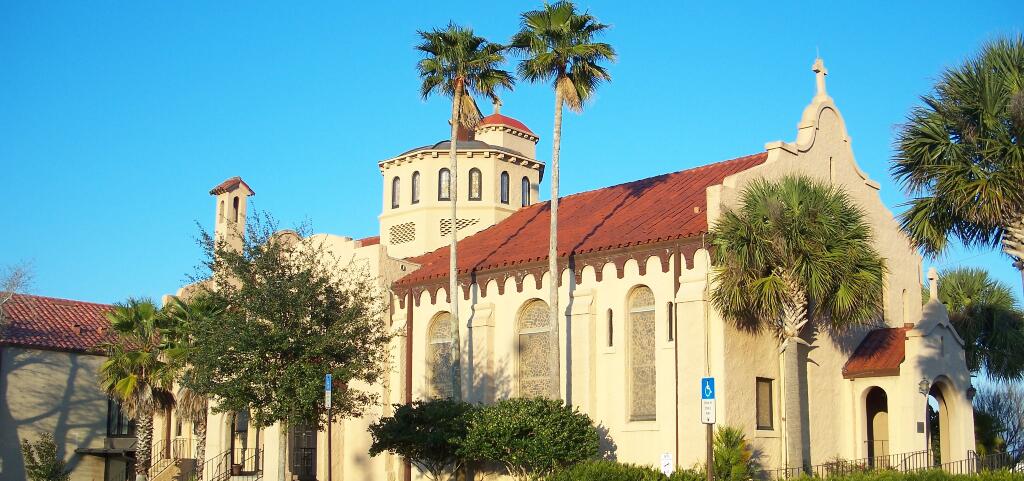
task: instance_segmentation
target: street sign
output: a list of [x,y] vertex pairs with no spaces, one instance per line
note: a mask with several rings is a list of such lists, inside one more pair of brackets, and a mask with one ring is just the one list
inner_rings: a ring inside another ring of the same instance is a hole
[[332,406],[332,376],[329,372],[325,376],[324,391],[325,389],[325,408],[330,409]]
[[674,468],[673,457],[671,453],[662,453],[660,460],[660,469],[663,474],[667,476],[671,476],[674,472]]
[[716,395],[714,377],[706,377],[701,379],[701,422],[705,424],[715,424],[716,420]]

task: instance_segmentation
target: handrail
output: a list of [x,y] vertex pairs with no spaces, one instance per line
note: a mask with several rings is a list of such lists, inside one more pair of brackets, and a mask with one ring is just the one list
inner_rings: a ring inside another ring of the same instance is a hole
[[985,456],[978,456],[972,452],[963,460],[936,464],[933,454],[925,451],[878,456],[856,460],[845,460],[839,459],[810,467],[806,470],[801,468],[781,468],[762,472],[762,478],[777,480],[801,477],[807,475],[818,478],[825,478],[881,470],[885,470],[906,473],[930,469],[940,469],[951,474],[973,474],[984,471],[1007,470],[1013,472],[1024,472],[1024,449],[1007,452],[997,453]]
[[170,447],[166,444],[166,440],[162,439],[157,443],[154,444],[153,454],[149,471],[149,478],[153,479],[172,466],[176,465],[183,459],[191,459],[191,443],[188,439],[178,438],[171,441]]

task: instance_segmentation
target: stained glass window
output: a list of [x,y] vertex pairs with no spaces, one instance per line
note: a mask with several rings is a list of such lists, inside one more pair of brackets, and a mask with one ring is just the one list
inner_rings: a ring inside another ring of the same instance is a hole
[[451,378],[452,361],[450,348],[451,344],[450,313],[441,313],[436,316],[429,326],[427,342],[427,370],[429,393],[434,398],[449,398],[453,397]]
[[482,196],[482,179],[481,170],[474,168],[469,171],[469,200],[481,200]]
[[450,171],[446,168],[444,168],[439,171],[438,184],[438,200],[450,200],[450,194],[451,178]]
[[551,397],[556,392],[557,380],[551,373],[551,359],[552,355],[550,341],[551,331],[550,314],[546,303],[539,300],[532,300],[522,309],[518,323],[519,357],[518,355],[519,393],[520,397]]
[[510,180],[508,172],[502,172],[500,178],[500,202],[504,204],[509,204],[509,187]]
[[629,326],[630,400],[630,420],[654,420],[656,416],[656,401],[655,302],[653,292],[645,286],[640,286],[631,291],[629,299]]
[[399,208],[400,190],[400,177],[394,177],[392,181],[391,202],[391,208]]
[[420,173],[417,171],[412,174],[411,202],[413,204],[419,203],[420,193]]
[[530,205],[531,201],[530,196],[531,189],[530,186],[530,182],[527,177],[523,177],[521,183],[521,203],[522,207],[526,207]]

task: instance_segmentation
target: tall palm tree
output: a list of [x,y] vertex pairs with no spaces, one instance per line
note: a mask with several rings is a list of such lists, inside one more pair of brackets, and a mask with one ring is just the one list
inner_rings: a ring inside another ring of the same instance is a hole
[[715,280],[711,298],[714,305],[725,318],[741,329],[752,332],[770,332],[780,339],[780,351],[784,354],[785,406],[788,467],[806,468],[800,388],[803,371],[799,358],[799,344],[809,345],[801,336],[806,325],[835,332],[880,318],[882,307],[884,261],[872,245],[872,233],[863,213],[842,190],[801,177],[787,177],[778,182],[755,181],[742,191],[738,210],[725,210],[710,234],[715,266]]
[[473,129],[480,120],[479,112],[472,94],[484,95],[496,101],[498,88],[512,89],[514,82],[512,75],[499,67],[505,60],[503,52],[505,47],[474,34],[473,30],[450,23],[447,28],[418,32],[422,42],[415,48],[425,56],[416,64],[421,81],[421,94],[424,99],[438,93],[452,98],[450,142],[450,176],[449,189],[451,230],[450,235],[450,266],[449,277],[451,352],[451,381],[455,400],[461,399],[459,320],[458,301],[459,295],[457,275],[457,166],[457,138],[460,128]]
[[1024,350],[1019,347],[1024,344],[1024,317],[1010,288],[998,280],[991,278],[985,270],[974,268],[958,268],[942,271],[938,285],[938,298],[948,309],[951,323],[965,343],[964,349],[968,368],[975,373],[982,371],[992,378],[1009,381],[1018,380],[1024,377]]
[[892,174],[914,198],[901,218],[902,228],[928,254],[940,254],[947,246],[949,236],[955,237],[968,246],[1001,246],[1020,271],[1024,285],[1024,149],[1021,142],[1024,137],[1024,35],[1013,38],[1004,38],[986,44],[979,55],[943,73],[931,94],[922,97],[924,105],[914,109],[898,133]]
[[[558,302],[559,279],[557,242],[559,187],[559,162],[563,105],[579,113],[601,83],[612,79],[601,63],[616,60],[616,53],[610,44],[595,41],[595,37],[609,28],[587,12],[579,12],[571,1],[564,0],[551,4],[546,4],[540,9],[521,13],[521,29],[511,39],[510,48],[524,57],[517,69],[520,76],[531,82],[552,82],[555,97],[550,178],[551,187],[549,248],[548,253],[550,286],[549,298],[550,318],[552,323],[551,350],[553,376],[557,379],[560,373],[559,334],[560,317]],[[559,396],[559,383],[555,383],[555,397]]]
[[163,320],[159,309],[149,300],[131,299],[117,306],[106,315],[117,338],[105,346],[108,357],[100,366],[99,375],[101,388],[112,398],[120,401],[125,414],[133,418],[137,424],[136,480],[146,480],[152,459],[152,447],[153,415],[155,411],[171,405],[173,401],[170,390],[174,380],[174,373],[163,353],[164,344],[162,334]]
[[194,423],[196,428],[195,481],[202,481],[203,477],[208,416],[208,396],[189,387],[189,377],[192,367],[189,360],[193,338],[195,322],[205,319],[216,319],[222,317],[223,309],[214,303],[210,297],[200,294],[186,301],[178,297],[173,297],[165,308],[165,314],[170,321],[169,327],[164,334],[167,358],[179,385],[176,396],[176,412],[183,421]]

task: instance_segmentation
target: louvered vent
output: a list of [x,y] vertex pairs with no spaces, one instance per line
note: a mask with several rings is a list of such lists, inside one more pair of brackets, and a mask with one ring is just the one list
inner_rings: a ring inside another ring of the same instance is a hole
[[[451,219],[442,219],[440,222],[440,233],[442,237],[451,235]],[[467,227],[477,224],[479,221],[479,219],[457,219],[457,227],[459,231]]]
[[390,226],[389,233],[390,244],[394,245],[398,244],[402,244],[414,241],[416,237],[416,230],[414,221],[401,224]]

